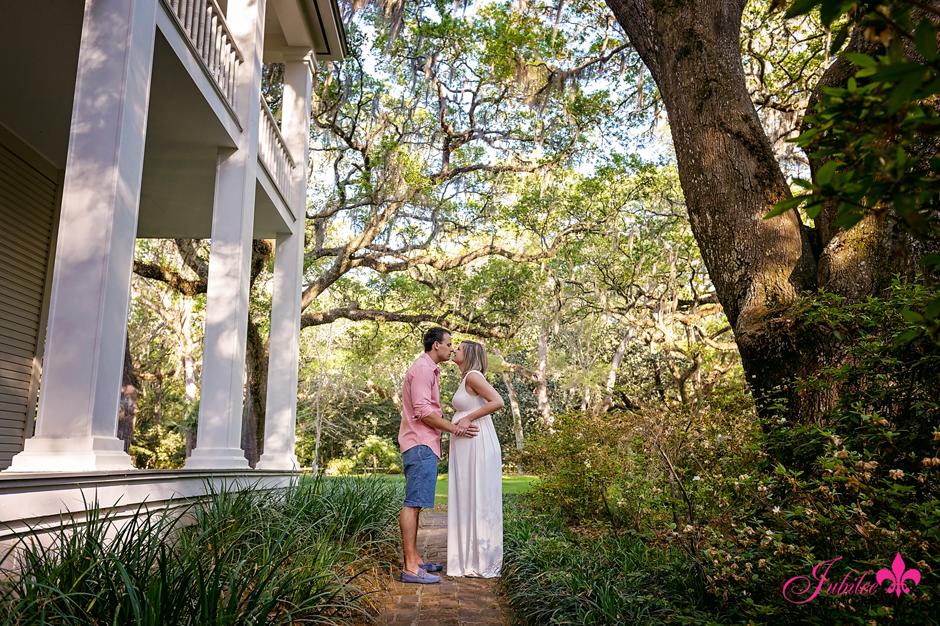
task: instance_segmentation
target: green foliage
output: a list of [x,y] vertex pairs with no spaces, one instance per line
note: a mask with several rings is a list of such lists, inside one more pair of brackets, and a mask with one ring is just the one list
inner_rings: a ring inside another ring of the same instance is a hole
[[679,548],[660,549],[648,543],[644,537],[631,532],[616,536],[600,534],[579,534],[567,529],[554,516],[533,513],[510,498],[504,498],[504,561],[499,589],[519,621],[530,624],[656,624],[681,623],[682,618],[698,614],[696,606],[704,595],[691,562]]
[[[805,392],[831,387],[843,392],[812,424],[790,422],[782,410],[756,430],[743,427],[750,410],[731,394],[718,392],[710,400],[712,410],[734,416],[712,431],[709,418],[664,415],[633,423],[617,418],[570,416],[557,421],[556,442],[527,446],[527,453],[562,455],[542,464],[540,485],[525,506],[544,516],[531,528],[510,517],[513,538],[507,541],[507,564],[518,563],[520,576],[507,567],[509,593],[518,606],[537,606],[538,586],[524,582],[540,571],[540,580],[565,582],[570,600],[555,614],[535,613],[532,623],[561,623],[586,618],[589,601],[602,597],[600,584],[576,560],[581,552],[603,554],[618,542],[641,543],[651,567],[638,564],[631,569],[644,581],[653,608],[667,598],[663,612],[646,619],[677,623],[884,624],[936,624],[940,575],[940,392],[940,348],[926,336],[899,342],[913,327],[902,311],[919,307],[937,297],[937,289],[896,284],[889,297],[847,306],[837,297],[824,294],[806,302],[799,323],[824,325],[849,355],[847,364],[800,383]],[[810,576],[816,564],[839,557],[828,577],[838,585],[847,574],[889,568],[897,553],[923,577],[910,594],[841,595],[824,593],[804,604],[791,604],[782,594],[784,584],[793,577]],[[614,615],[635,607],[639,602],[628,580],[613,584]],[[620,487],[626,513],[609,515],[601,499],[612,500]],[[673,588],[686,571],[690,595],[674,595]],[[637,432],[663,447],[644,448]],[[656,563],[669,562],[668,575],[657,575]],[[633,449],[624,454],[624,441],[633,438]],[[670,432],[671,420],[680,425]]]
[[326,475],[333,476],[348,476],[354,473],[360,467],[357,459],[337,457],[329,460],[326,466]]
[[[782,414],[765,425],[761,445],[767,456],[748,488],[755,503],[742,511],[732,534],[708,539],[704,549],[714,592],[737,602],[741,616],[771,616],[786,623],[827,624],[938,623],[936,588],[940,566],[940,538],[936,529],[940,514],[940,460],[934,461],[940,451],[940,379],[935,375],[940,365],[940,349],[925,336],[902,344],[894,340],[911,330],[911,323],[898,311],[922,304],[938,294],[920,287],[896,284],[890,298],[846,306],[836,296],[822,295],[808,302],[801,318],[807,323],[828,325],[834,338],[849,351],[849,364],[822,373],[819,379],[801,382],[803,390],[832,386],[844,390],[832,409],[820,415],[815,424],[793,424]],[[825,594],[803,605],[790,604],[780,594],[784,582],[795,576],[807,576],[815,564],[841,556],[831,576],[840,579],[852,569],[861,572],[889,567],[898,552],[910,568],[918,569],[923,579],[911,594],[898,598],[882,592],[873,597]]]
[[186,444],[184,435],[176,428],[168,429],[162,424],[148,424],[147,426],[136,431],[129,453],[134,462],[135,467],[149,469],[170,469],[181,468],[185,463]]
[[[51,531],[51,544],[25,538],[18,544],[17,567],[5,572],[0,587],[1,624],[101,624],[166,625],[338,623],[350,623],[367,614],[370,604],[354,583],[357,573],[372,567],[378,549],[389,546],[401,496],[397,483],[375,480],[335,479],[305,483],[280,491],[215,492],[198,504],[149,513],[142,509],[126,521],[93,505],[84,521],[69,519]],[[183,517],[194,523],[181,527]]]
[[[765,218],[771,218],[801,206],[812,220],[827,207],[834,207],[833,227],[852,228],[870,214],[882,219],[890,212],[914,238],[924,242],[940,242],[940,160],[934,147],[940,134],[940,116],[935,105],[940,91],[940,56],[937,51],[937,10],[925,11],[922,18],[915,18],[912,9],[924,7],[917,2],[902,1],[890,6],[874,1],[858,3],[841,0],[797,0],[788,8],[787,17],[803,16],[818,7],[822,21],[827,26],[846,15],[850,17],[833,43],[833,53],[842,47],[851,28],[865,27],[868,38],[883,44],[883,54],[846,53],[846,58],[859,68],[844,87],[823,87],[821,101],[805,122],[811,126],[793,141],[814,159],[824,160],[811,181],[795,179],[794,183],[804,189],[804,193],[776,204]],[[940,298],[906,314],[915,327],[904,340],[911,340],[924,332],[940,343]],[[924,266],[940,268],[940,254],[926,254],[919,261]]]
[[596,524],[641,532],[666,532],[671,537],[687,526],[697,527],[701,520],[727,520],[731,512],[747,498],[736,489],[747,468],[753,467],[758,455],[752,402],[737,389],[725,386],[715,392],[701,413],[687,407],[667,412],[648,407],[642,411],[599,415],[573,413],[557,417],[551,431],[540,433],[528,440],[522,458],[523,466],[542,477],[534,490],[533,505],[542,510],[555,512],[571,525]]
[[388,439],[370,434],[360,446],[357,457],[363,465],[374,470],[384,469],[392,473],[400,473],[402,469],[402,460],[396,444]]

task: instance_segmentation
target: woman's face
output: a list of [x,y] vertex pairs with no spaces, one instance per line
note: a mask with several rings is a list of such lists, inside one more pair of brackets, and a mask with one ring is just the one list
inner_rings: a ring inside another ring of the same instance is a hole
[[465,359],[465,355],[463,350],[463,346],[464,345],[460,344],[455,351],[452,359],[454,363],[460,366],[464,363]]

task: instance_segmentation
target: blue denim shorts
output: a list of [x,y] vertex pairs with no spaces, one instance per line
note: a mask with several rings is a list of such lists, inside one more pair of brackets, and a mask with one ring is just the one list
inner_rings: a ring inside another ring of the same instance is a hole
[[428,508],[434,507],[436,485],[438,469],[438,457],[427,445],[419,445],[409,449],[402,453],[404,474],[406,481],[405,497],[403,506],[407,507]]

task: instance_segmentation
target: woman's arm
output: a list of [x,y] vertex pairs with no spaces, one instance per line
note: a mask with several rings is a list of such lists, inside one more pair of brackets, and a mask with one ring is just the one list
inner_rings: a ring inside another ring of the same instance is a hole
[[[472,421],[493,413],[503,407],[505,403],[501,397],[483,375],[478,372],[473,372],[466,378],[466,388],[471,391],[487,400],[487,403],[479,409],[463,417],[460,421],[467,419]],[[478,374],[475,376],[471,374]]]

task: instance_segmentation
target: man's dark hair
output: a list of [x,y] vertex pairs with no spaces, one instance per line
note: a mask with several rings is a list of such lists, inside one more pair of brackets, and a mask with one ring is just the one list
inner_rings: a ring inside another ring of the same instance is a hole
[[425,352],[428,352],[432,350],[435,342],[441,342],[442,344],[445,335],[451,335],[450,331],[441,327],[434,327],[425,332],[423,337],[423,341]]

